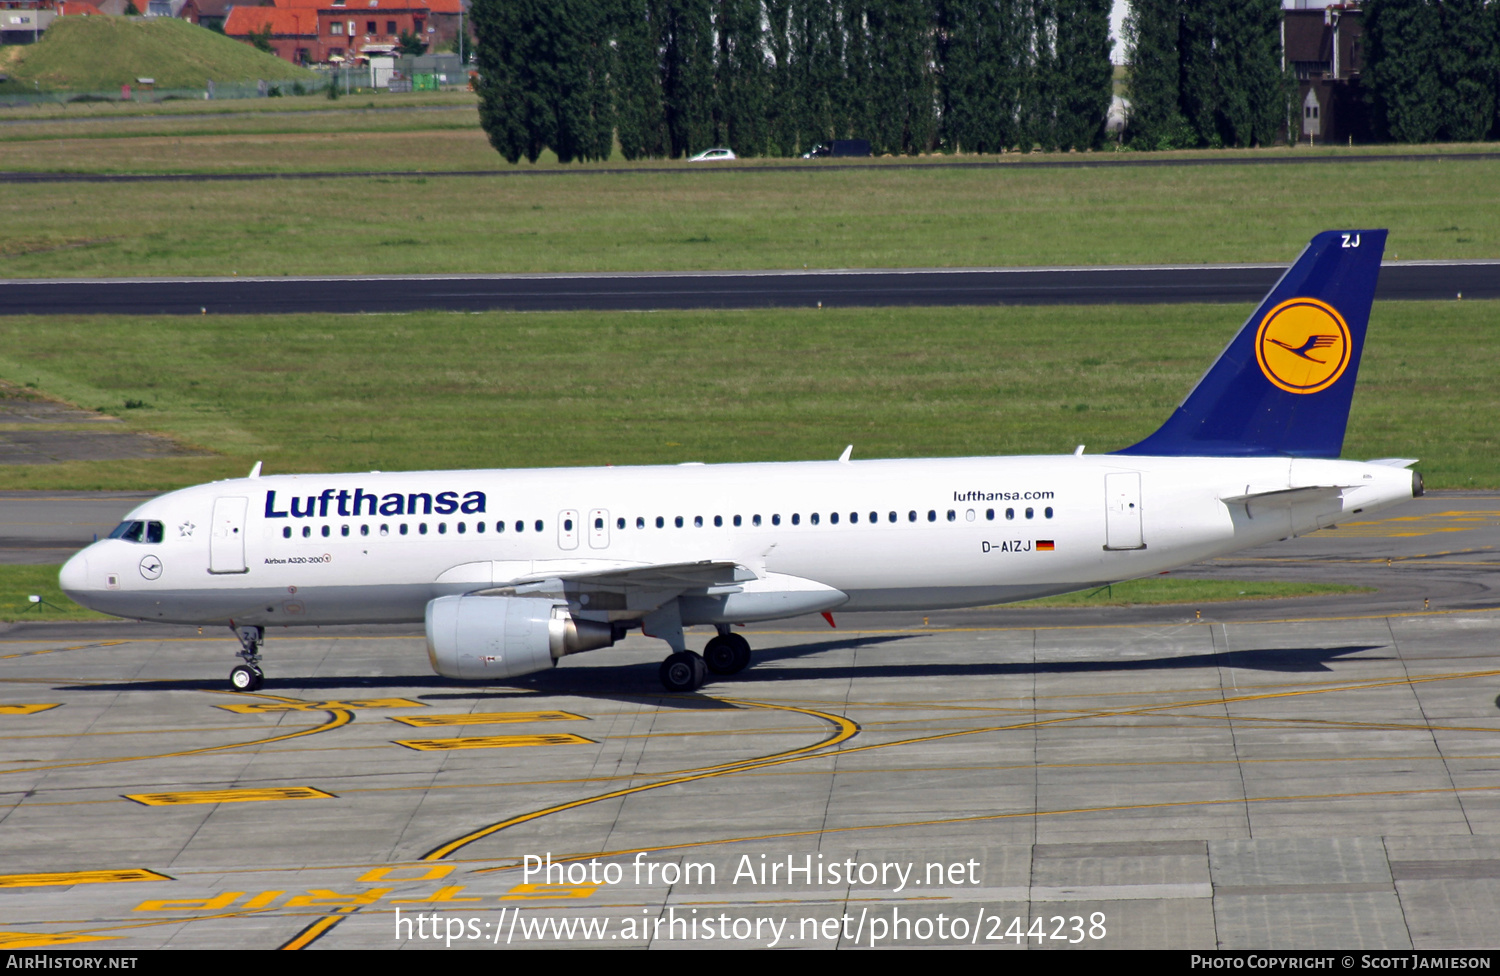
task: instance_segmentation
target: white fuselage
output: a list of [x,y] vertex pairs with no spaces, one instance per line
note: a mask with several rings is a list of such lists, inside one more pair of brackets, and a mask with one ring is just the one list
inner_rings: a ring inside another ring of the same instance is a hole
[[[831,594],[746,615],[758,620],[816,609],[855,611],[976,606],[1030,598],[1146,575],[1324,527],[1413,497],[1412,472],[1392,465],[1279,458],[1162,458],[1099,455],[272,476],[218,482],[165,494],[138,507],[127,518],[160,526],[129,539],[103,539],[74,556],[61,571],[62,589],[83,605],[124,617],[194,624],[291,625],[422,621],[429,600],[527,580],[696,562],[732,562],[755,576],[759,590]],[[684,602],[683,624],[737,622],[718,620]],[[607,616],[631,619],[627,605]]]

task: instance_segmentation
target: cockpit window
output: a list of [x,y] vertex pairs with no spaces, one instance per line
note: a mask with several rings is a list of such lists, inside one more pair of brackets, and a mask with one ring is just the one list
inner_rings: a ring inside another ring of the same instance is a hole
[[110,533],[109,538],[139,543],[158,544],[164,542],[164,524],[159,521],[127,521],[122,523]]
[[109,535],[110,539],[123,539],[127,541],[140,542],[146,523],[139,521],[127,521],[122,523]]

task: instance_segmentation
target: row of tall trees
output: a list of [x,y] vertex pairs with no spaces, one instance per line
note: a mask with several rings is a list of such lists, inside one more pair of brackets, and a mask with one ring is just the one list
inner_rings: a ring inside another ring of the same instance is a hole
[[1125,28],[1130,64],[1129,98],[1132,106],[1128,131],[1131,144],[1137,148],[1160,149],[1194,146],[1246,146],[1270,144],[1282,135],[1296,88],[1281,67],[1280,0],[1132,0]]
[[1500,3],[1495,0],[1365,0],[1366,78],[1372,98],[1377,133],[1400,142],[1467,141],[1482,139],[1491,132],[1500,133],[1500,119],[1495,115],[1500,84]]
[[1100,144],[1112,91],[1109,32],[1110,0],[473,0],[472,11],[480,73],[481,120],[495,148],[512,163],[552,148],[563,161],[608,158],[615,135],[626,158],[677,157],[713,146],[728,146],[741,155],[791,155],[833,138],[868,138],[876,154],[952,150],[994,152],[1017,148],[1086,149]]

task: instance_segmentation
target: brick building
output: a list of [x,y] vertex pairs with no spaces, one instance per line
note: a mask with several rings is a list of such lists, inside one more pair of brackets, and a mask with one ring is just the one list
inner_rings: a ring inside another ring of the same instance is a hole
[[1363,23],[1358,3],[1335,3],[1318,7],[1300,6],[1283,10],[1282,39],[1284,63],[1296,72],[1300,125],[1290,135],[1292,140],[1323,142],[1369,141],[1372,137],[1369,109],[1360,79],[1364,68]]
[[455,39],[461,14],[460,0],[274,0],[274,6],[259,7],[233,6],[223,26],[226,35],[249,43],[251,33],[259,33],[269,26],[271,47],[278,56],[298,64],[351,62],[372,55],[385,55],[395,52],[402,34],[416,35],[432,48]]

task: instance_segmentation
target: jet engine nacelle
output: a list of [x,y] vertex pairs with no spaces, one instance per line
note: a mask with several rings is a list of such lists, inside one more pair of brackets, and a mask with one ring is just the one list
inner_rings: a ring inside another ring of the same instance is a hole
[[426,609],[426,631],[428,658],[434,671],[446,677],[468,680],[502,679],[548,669],[563,655],[612,645],[621,634],[611,624],[579,619],[571,614],[565,604],[547,598],[525,597],[456,595],[437,598],[429,602]]

